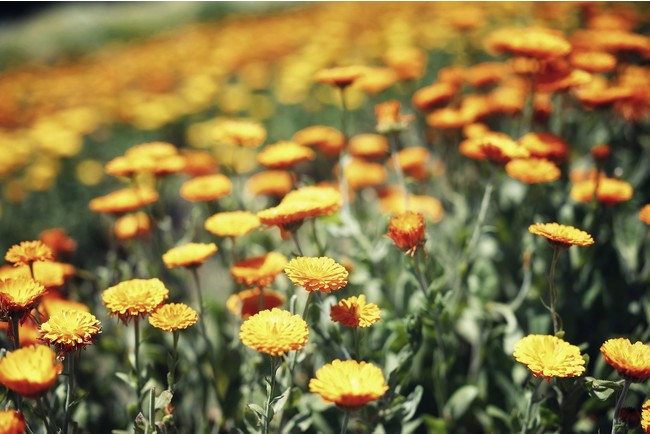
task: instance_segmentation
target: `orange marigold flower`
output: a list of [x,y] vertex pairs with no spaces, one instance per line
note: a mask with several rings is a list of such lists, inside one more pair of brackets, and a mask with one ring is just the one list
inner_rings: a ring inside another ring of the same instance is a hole
[[0,360],[0,384],[17,393],[25,397],[32,398],[36,398],[49,389],[53,384],[62,370],[62,364],[56,362],[56,354],[49,347],[42,345],[35,345],[15,350],[7,354],[4,358]]
[[572,53],[569,58],[569,61],[573,67],[578,68],[591,73],[604,73],[612,71],[616,68],[617,60],[614,55],[600,51],[578,51]]
[[412,101],[415,108],[421,111],[426,112],[443,105],[450,101],[457,92],[458,90],[457,86],[449,83],[442,82],[438,82],[420,89],[413,94]]
[[478,139],[478,144],[483,154],[490,160],[500,164],[504,164],[511,160],[516,159],[529,158],[530,154],[528,150],[510,138],[505,135],[489,134]]
[[518,29],[506,28],[500,29],[491,33],[487,39],[487,50],[498,54],[505,53],[516,56],[524,56],[537,58],[541,59],[551,57],[560,57],[569,54],[571,50],[571,44],[559,33],[548,29],[531,27]]
[[294,285],[304,287],[308,292],[317,291],[325,293],[329,293],[334,290],[338,290],[347,285],[348,272],[344,267],[328,257],[298,257],[291,260],[283,270]]
[[39,239],[47,246],[51,249],[55,257],[73,253],[77,247],[76,241],[68,236],[63,228],[52,228],[42,231],[39,235]]
[[155,279],[133,279],[124,281],[105,290],[102,294],[102,298],[103,302],[112,315],[117,315],[121,321],[127,324],[131,319],[136,318],[141,315],[143,317],[152,312],[168,298],[169,292],[162,281]]
[[185,159],[185,166],[183,172],[193,177],[198,177],[212,174],[217,171],[218,164],[217,163],[211,152],[199,150],[188,149],[184,149],[180,151]]
[[650,400],[646,400],[642,406],[641,411],[641,418],[640,423],[643,430],[645,434],[646,434],[650,433]]
[[426,117],[426,121],[428,125],[434,128],[445,130],[450,129],[457,129],[476,121],[476,116],[471,115],[469,111],[450,107],[446,107],[435,110]]
[[393,188],[384,191],[380,200],[380,206],[384,214],[400,214],[409,211],[417,212],[423,215],[427,221],[434,223],[441,221],[444,215],[444,211],[439,200],[433,197],[418,195],[408,195],[408,201],[409,209],[407,210],[404,198],[401,189]]
[[301,162],[310,161],[315,158],[315,153],[309,148],[290,141],[281,141],[267,146],[258,154],[256,159],[259,164],[270,169],[285,169]]
[[266,129],[258,122],[240,119],[232,119],[219,122],[215,125],[212,131],[213,137],[217,143],[232,146],[238,146],[248,148],[257,148],[266,140]]
[[627,201],[631,199],[633,195],[633,189],[632,185],[624,181],[612,178],[607,178],[603,177],[598,180],[594,179],[590,179],[574,184],[571,190],[570,195],[573,200],[580,202],[591,202],[594,198],[594,193],[597,187],[597,192],[596,196],[598,201],[610,205],[614,205],[618,203]]
[[363,328],[368,327],[380,320],[381,312],[378,306],[373,303],[366,303],[366,298],[363,294],[359,296],[353,296],[339,301],[337,305],[331,306],[330,317],[333,322],[338,322],[345,326],[354,328],[359,327]]
[[528,335],[520,340],[515,346],[513,355],[517,361],[527,366],[535,377],[543,377],[549,382],[552,377],[573,377],[582,375],[585,371],[585,361],[581,355],[579,348],[555,336],[549,335]]
[[165,304],[156,309],[148,318],[149,322],[152,326],[168,332],[185,329],[195,324],[198,320],[198,314],[195,310],[183,303],[168,303],[170,304]]
[[[75,269],[71,264],[49,261],[47,262],[35,262],[32,267],[35,280],[43,285],[48,289],[62,286],[67,280],[74,275]],[[32,272],[28,266],[22,265],[17,267],[5,266],[0,267],[0,279],[7,278],[9,279],[22,278],[32,279]]]
[[386,156],[389,148],[388,141],[385,136],[377,134],[360,134],[352,137],[349,142],[348,149],[349,154],[354,157],[369,159],[378,159]]
[[87,312],[90,311],[88,306],[82,303],[72,300],[64,298],[61,294],[56,291],[48,291],[41,299],[38,307],[42,320],[45,321],[52,315],[63,310],[75,310]]
[[385,383],[385,379],[381,369],[374,365],[363,361],[348,360],[342,361],[337,359],[319,368],[315,374],[315,378],[310,379],[309,386],[310,392],[319,394],[325,401],[334,403],[343,409],[353,409],[363,406],[380,398],[389,388]]
[[345,143],[345,138],[341,132],[334,128],[320,125],[314,125],[302,129],[295,133],[292,138],[292,142],[297,143],[302,146],[315,147],[319,149],[321,153],[332,156],[333,155],[338,155],[344,147]]
[[[409,175],[413,172],[418,172],[419,169],[423,169],[428,162],[430,155],[429,151],[425,147],[417,146],[411,146],[413,147],[408,147],[397,152],[397,157],[398,163],[402,171],[407,175]],[[393,170],[395,168],[392,158],[389,163],[389,167]]]
[[398,248],[413,256],[418,248],[424,244],[425,228],[424,218],[422,214],[410,211],[406,211],[391,218],[388,225],[388,237],[392,239]]
[[488,126],[482,123],[472,123],[464,126],[462,132],[465,137],[469,139],[479,137],[491,132]]
[[617,338],[608,340],[601,345],[600,350],[605,361],[613,367],[621,377],[631,382],[642,382],[650,378],[650,346],[642,342],[638,341],[633,344],[627,338]]
[[423,75],[425,70],[427,57],[425,52],[421,49],[412,46],[410,47],[396,47],[389,50],[386,54],[383,59],[386,65],[393,69],[397,73],[399,80],[413,80],[419,78]]
[[374,187],[385,183],[387,178],[387,173],[384,165],[378,163],[368,162],[354,157],[348,164],[345,170],[345,179],[347,180],[349,188],[356,190],[367,187]]
[[119,190],[91,200],[89,204],[90,210],[94,212],[103,213],[119,214],[133,211],[157,201],[159,197],[158,193],[154,190],[146,187],[140,188],[128,188]]
[[285,297],[281,294],[273,290],[256,288],[245,290],[231,295],[226,302],[226,307],[233,315],[237,315],[244,320],[257,313],[263,310],[269,310],[276,307],[280,307],[285,301]]
[[412,116],[406,116],[400,115],[400,103],[394,99],[386,102],[375,105],[375,114],[377,121],[376,129],[380,133],[384,134],[398,132],[403,130],[407,127],[408,123],[415,118]]
[[15,266],[28,265],[38,261],[52,261],[54,258],[53,250],[41,241],[25,241],[13,246],[6,252],[5,260],[11,263]]
[[568,226],[557,223],[537,223],[529,226],[528,231],[533,234],[541,236],[545,238],[553,245],[562,248],[567,248],[573,245],[582,246],[589,246],[595,243],[591,235],[586,232],[571,226]]
[[238,283],[260,288],[271,284],[278,274],[282,273],[289,260],[283,255],[276,252],[271,252],[263,256],[248,258],[238,262],[231,267],[231,274]]
[[204,226],[206,230],[215,235],[221,237],[236,237],[245,235],[251,232],[260,226],[260,220],[256,215],[246,211],[232,211],[214,214],[205,221]]
[[0,410],[0,432],[7,434],[24,434],[26,429],[25,419],[23,415],[17,411],[10,409],[6,410]]
[[650,204],[645,204],[641,209],[639,213],[639,217],[641,221],[648,225],[650,225]]
[[340,88],[344,88],[354,83],[358,79],[364,75],[366,70],[365,66],[352,65],[354,66],[349,66],[329,68],[320,70],[315,74],[314,79],[317,82],[331,85]]
[[377,94],[391,87],[398,79],[397,73],[393,69],[384,67],[367,67],[363,75],[354,82],[354,87],[360,89],[360,90],[369,94]]
[[43,342],[55,346],[60,353],[67,353],[76,351],[84,348],[92,343],[97,335],[101,333],[101,325],[95,316],[86,311],[72,310],[62,310],[51,315],[47,321],[42,323],[40,327]]
[[509,68],[507,64],[496,62],[484,62],[473,66],[466,71],[465,78],[470,85],[477,88],[487,87],[495,84],[502,80],[509,72]]
[[221,174],[214,174],[196,177],[187,181],[180,187],[180,195],[185,199],[192,202],[217,200],[230,194],[232,187],[232,182],[225,176]]
[[307,342],[309,333],[306,322],[298,315],[293,315],[289,312],[276,308],[269,310],[264,310],[250,317],[242,324],[239,335],[242,342],[246,346],[259,352],[279,357],[290,351],[300,350]]
[[536,133],[532,132],[523,136],[517,141],[520,145],[529,151],[531,157],[541,158],[559,162],[565,161],[569,153],[569,148],[567,143],[561,138],[555,135],[548,133]]
[[218,250],[215,243],[189,243],[187,244],[175,247],[167,251],[162,257],[163,261],[167,268],[182,267],[195,267],[202,264]]
[[271,170],[258,173],[250,177],[246,184],[246,187],[253,196],[262,195],[283,196],[293,189],[293,179],[291,175],[288,171],[278,170]]
[[149,216],[144,211],[131,214],[127,214],[116,219],[113,229],[116,238],[120,240],[129,240],[135,238],[141,238],[147,236],[151,229],[151,224]]
[[13,279],[8,279],[0,280],[0,311],[11,316],[17,316],[23,320],[36,305],[41,297],[45,294],[46,289],[43,285],[28,277],[20,277]]
[[544,159],[531,158],[529,159],[517,159],[509,161],[505,167],[506,172],[512,177],[522,182],[529,184],[535,184],[545,182],[550,182],[555,181],[560,178],[561,173],[560,170],[555,163]]

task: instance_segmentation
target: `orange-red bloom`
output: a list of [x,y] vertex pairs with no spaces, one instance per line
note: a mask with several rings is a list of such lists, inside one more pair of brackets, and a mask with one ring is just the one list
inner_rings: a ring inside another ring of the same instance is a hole
[[0,432],[7,434],[24,434],[26,429],[25,419],[23,415],[17,411],[9,409],[7,410],[0,410]]
[[650,346],[639,341],[632,344],[628,339],[622,338],[610,339],[603,343],[600,349],[604,359],[607,363],[614,367],[621,377],[632,382],[642,382],[650,378]]
[[56,361],[56,354],[49,347],[41,345],[36,345],[18,349],[7,354],[4,358],[0,360],[0,384],[17,393],[28,398],[36,398],[49,389],[53,384],[62,370],[63,365]]
[[410,211],[397,215],[390,219],[388,227],[388,235],[394,242],[398,248],[413,256],[418,248],[424,244],[425,228],[424,218],[422,214]]
[[226,303],[227,309],[234,315],[240,316],[244,320],[253,315],[263,310],[269,310],[276,307],[280,307],[285,302],[285,297],[281,294],[275,291],[267,289],[254,288],[238,292],[230,296]]
[[331,321],[338,322],[347,327],[359,327],[363,328],[368,327],[380,320],[381,312],[378,306],[373,303],[366,303],[366,298],[363,294],[359,296],[353,296],[339,301],[338,304],[331,307],[330,315]]

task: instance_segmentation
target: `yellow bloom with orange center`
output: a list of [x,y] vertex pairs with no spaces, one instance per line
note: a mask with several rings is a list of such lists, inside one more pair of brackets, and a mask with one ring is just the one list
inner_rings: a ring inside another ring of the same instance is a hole
[[306,322],[298,315],[292,315],[289,311],[273,308],[274,309],[262,311],[248,318],[242,325],[240,331],[239,336],[243,344],[250,348],[262,353],[268,354],[272,356],[281,356],[290,351],[300,350],[307,343],[309,331]]
[[101,213],[119,214],[134,211],[157,201],[159,197],[158,193],[152,189],[145,186],[140,188],[128,188],[115,191],[106,195],[91,200],[89,204],[90,211]]
[[639,213],[639,217],[641,221],[648,225],[650,225],[650,204],[645,204],[641,209]]
[[14,279],[8,279],[0,280],[0,312],[13,316],[17,316],[22,319],[35,307],[39,300],[45,293],[46,289],[43,285],[27,277],[19,277]]
[[169,303],[161,306],[149,315],[148,321],[152,326],[168,332],[185,329],[195,324],[198,320],[198,313],[193,309],[187,305],[182,303]]
[[215,243],[190,243],[175,247],[167,251],[162,257],[164,263],[167,268],[182,267],[195,267],[202,264],[218,250],[218,249]]
[[522,182],[529,184],[534,184],[555,181],[560,178],[561,174],[560,170],[555,163],[544,159],[531,158],[529,159],[517,159],[509,161],[505,166],[506,172],[512,177]]
[[214,214],[205,221],[204,226],[206,230],[215,235],[221,237],[236,237],[245,235],[251,232],[260,226],[261,222],[257,216],[247,211],[231,211]]
[[6,252],[5,260],[17,266],[24,265],[29,265],[38,261],[50,261],[54,260],[54,255],[52,250],[46,244],[41,241],[25,241],[13,246]]
[[269,310],[273,308],[281,306],[285,301],[285,297],[281,294],[275,291],[266,289],[254,288],[252,289],[244,290],[231,295],[226,302],[226,306],[230,313],[236,315],[245,320],[263,310]]
[[406,211],[391,218],[388,225],[388,237],[392,239],[396,246],[402,250],[407,254],[414,255],[418,247],[422,246],[424,242],[425,230],[424,218],[422,214],[410,211]]
[[564,225],[557,223],[535,223],[537,224],[530,225],[528,229],[530,233],[544,237],[553,245],[562,248],[567,248],[573,245],[582,246],[589,246],[595,243],[591,235],[586,232],[571,226]]
[[584,203],[592,201],[594,197],[594,193],[597,188],[597,200],[608,205],[613,205],[622,202],[628,201],[632,198],[634,191],[632,185],[624,181],[612,178],[607,178],[603,177],[598,180],[594,179],[587,180],[574,184],[571,190],[570,195],[573,200]]
[[95,316],[86,311],[72,310],[60,310],[51,315],[47,321],[42,323],[40,327],[43,342],[45,342],[56,347],[59,352],[64,353],[73,352],[84,348],[92,343],[97,335],[101,333],[101,325]]
[[122,240],[128,240],[148,235],[151,229],[151,224],[149,216],[143,212],[136,212],[138,213],[127,214],[120,217],[114,223],[113,231],[117,239]]
[[338,304],[331,307],[330,317],[333,322],[337,322],[347,327],[355,328],[358,327],[365,328],[370,326],[380,320],[381,312],[378,306],[373,303],[366,303],[366,298],[364,294],[357,296],[353,296],[339,301]]
[[650,400],[648,400],[643,403],[641,410],[641,418],[640,423],[644,433],[646,434],[650,433]]
[[151,279],[133,279],[122,282],[107,289],[102,294],[102,298],[103,302],[112,315],[116,315],[126,324],[132,319],[141,315],[143,317],[147,314],[152,312],[168,298],[169,292],[161,280],[155,278]]
[[334,403],[343,409],[354,409],[365,405],[382,397],[389,388],[385,383],[385,379],[381,369],[370,363],[351,360],[335,360],[318,369],[309,383],[309,391],[320,395],[325,401]]
[[334,290],[339,290],[347,285],[348,272],[344,267],[328,257],[298,257],[291,260],[284,269],[284,271],[289,279],[294,285],[304,287],[308,292],[319,291],[325,293],[329,293]]
[[291,175],[288,171],[278,170],[271,170],[258,173],[250,177],[246,184],[246,188],[253,196],[262,195],[283,196],[293,189],[293,179]]
[[17,411],[10,409],[6,410],[0,410],[0,432],[7,434],[24,434],[26,429],[25,419],[23,415]]
[[257,155],[256,159],[259,164],[270,169],[285,169],[301,162],[310,161],[315,158],[315,153],[310,149],[295,142],[287,141],[281,141],[267,146]]
[[385,136],[377,134],[359,134],[352,137],[349,142],[348,152],[351,156],[360,158],[371,159],[379,159],[384,157],[387,155],[389,148],[388,141]]
[[351,66],[337,67],[324,69],[320,70],[315,74],[314,79],[317,82],[331,85],[340,88],[344,88],[354,83],[354,82],[365,74],[366,68],[362,66],[353,65]]
[[33,345],[35,346],[24,347],[9,353],[0,361],[0,384],[13,391],[23,396],[30,398],[36,398],[46,391],[53,385],[62,369],[62,364],[56,362],[56,354],[48,346],[40,345]]
[[266,286],[273,282],[277,275],[283,271],[289,260],[282,254],[275,252],[271,252],[263,256],[248,258],[238,262],[231,267],[231,273],[233,277],[238,283],[250,286],[255,286],[259,288]]
[[196,177],[185,182],[180,189],[180,195],[185,199],[192,202],[207,201],[217,200],[230,194],[232,189],[232,182],[225,176],[221,174],[213,174]]
[[528,335],[520,340],[515,346],[513,355],[517,361],[527,366],[535,377],[542,377],[549,381],[553,377],[573,377],[582,375],[585,371],[585,361],[581,355],[579,348],[555,336],[549,335]]
[[627,338],[617,338],[608,340],[601,345],[600,350],[605,361],[615,369],[622,378],[632,382],[642,382],[650,378],[650,346],[642,342],[638,341],[633,344]]
[[212,132],[214,140],[219,144],[234,146],[238,146],[246,148],[257,148],[266,140],[266,130],[262,125],[254,121],[239,119],[223,120],[215,125]]

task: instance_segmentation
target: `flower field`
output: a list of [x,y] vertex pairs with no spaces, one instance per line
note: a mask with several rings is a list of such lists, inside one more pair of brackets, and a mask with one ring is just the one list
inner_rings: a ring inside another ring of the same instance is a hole
[[650,9],[643,3],[563,3],[321,2],[258,6],[212,5],[212,18],[117,33],[97,26],[100,44],[80,39],[44,56],[0,50],[0,253],[0,433],[302,433],[433,434],[456,433],[650,433],[650,106]]

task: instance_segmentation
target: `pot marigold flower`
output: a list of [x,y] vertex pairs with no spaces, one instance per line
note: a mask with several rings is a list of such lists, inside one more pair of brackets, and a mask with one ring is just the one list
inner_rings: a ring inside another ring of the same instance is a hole
[[101,325],[95,316],[86,311],[72,310],[62,310],[50,315],[49,319],[41,324],[40,331],[42,337],[42,341],[51,345],[55,346],[60,353],[70,353],[84,348],[93,342],[97,335],[101,333]]
[[169,303],[161,306],[151,313],[148,319],[149,322],[152,326],[168,332],[185,329],[195,324],[198,320],[198,313],[193,309],[187,305],[182,303]]
[[487,36],[487,44],[488,51],[498,53],[507,53],[511,55],[531,57],[541,59],[552,57],[560,57],[569,54],[572,48],[570,43],[562,36],[558,33],[548,29],[532,28],[508,29],[500,29]]
[[7,410],[0,410],[0,432],[7,434],[24,434],[26,429],[25,420],[23,415],[17,411],[9,409]]
[[375,115],[377,120],[377,124],[376,128],[378,132],[384,134],[398,132],[403,130],[407,127],[408,123],[415,118],[412,116],[406,116],[400,115],[400,103],[394,99],[386,102],[375,105]]
[[612,71],[616,68],[617,60],[614,55],[600,51],[578,51],[572,53],[569,58],[569,61],[573,67],[592,73],[604,73]]
[[389,50],[383,58],[384,63],[396,72],[400,80],[413,80],[423,76],[426,65],[426,53],[422,50],[416,47],[396,47]]
[[129,240],[135,238],[144,237],[149,234],[151,227],[150,217],[145,212],[136,212],[138,213],[127,214],[120,217],[114,223],[113,231],[117,239],[122,240]]
[[281,141],[267,146],[258,154],[256,159],[259,164],[270,169],[285,169],[301,162],[310,161],[315,158],[315,153],[310,149],[295,142],[287,141]]
[[623,379],[636,383],[646,381],[650,376],[650,346],[639,341],[632,344],[627,338],[616,338],[608,340],[601,345],[600,350],[605,361],[614,368]]
[[232,189],[232,182],[225,175],[219,174],[214,174],[196,177],[187,181],[180,187],[180,196],[191,202],[208,201],[217,200],[230,194]]
[[407,211],[390,218],[388,226],[388,237],[392,239],[398,248],[402,250],[407,254],[414,255],[418,247],[424,244],[425,229],[424,216],[420,213]]
[[0,384],[17,393],[25,397],[31,398],[35,398],[39,396],[51,387],[61,372],[63,367],[62,364],[56,362],[56,354],[49,347],[42,345],[35,345],[16,350],[9,353],[0,361]]
[[320,70],[315,74],[314,79],[317,82],[331,85],[340,88],[344,88],[354,83],[358,79],[362,77],[365,73],[366,68],[363,66],[354,65],[350,66],[338,67],[324,69]]
[[212,174],[217,171],[218,164],[213,156],[210,152],[206,151],[187,149],[182,149],[181,153],[185,159],[185,165],[183,172],[193,177],[198,177]]
[[385,383],[385,379],[381,369],[374,365],[366,362],[360,362],[353,360],[341,360],[337,359],[319,368],[315,374],[315,378],[310,379],[309,386],[310,392],[319,394],[325,401],[334,403],[338,406],[345,409],[353,409],[363,406],[380,398],[389,388]]
[[242,324],[239,335],[242,342],[248,347],[259,352],[279,357],[290,351],[300,350],[307,342],[309,334],[307,324],[299,315],[292,315],[289,311],[273,308],[274,309],[262,311],[250,317]]
[[334,290],[339,290],[347,285],[348,272],[344,267],[328,257],[299,257],[291,260],[284,269],[284,271],[289,279],[294,285],[304,287],[308,292],[317,291],[325,293],[329,293]]
[[537,224],[530,225],[528,229],[530,233],[544,237],[553,245],[562,248],[567,248],[573,245],[582,246],[589,246],[595,243],[591,235],[586,232],[571,226],[568,226],[557,223],[535,223]]
[[204,263],[206,259],[212,256],[218,250],[215,243],[190,243],[175,247],[167,251],[162,257],[164,263],[167,268],[182,267],[194,267],[199,266]]
[[349,142],[348,151],[351,156],[366,159],[379,159],[385,157],[388,153],[389,148],[388,141],[385,136],[377,134],[360,134],[352,137]]
[[51,249],[55,258],[64,255],[73,253],[77,247],[76,241],[67,235],[64,229],[60,228],[53,228],[42,231],[39,235],[39,240]]
[[643,206],[639,213],[639,217],[641,221],[648,225],[650,225],[650,204],[645,204],[647,205]]
[[349,186],[352,190],[356,190],[367,187],[374,187],[385,183],[387,178],[387,173],[385,168],[382,164],[370,162],[356,158],[355,158],[350,161],[345,170],[345,178],[347,181]]
[[69,264],[51,261],[46,262],[35,262],[31,271],[28,266],[20,266],[16,267],[4,266],[0,267],[0,279],[32,278],[32,272],[36,281],[44,285],[48,289],[62,286],[67,280],[74,275],[75,271],[74,267]]
[[332,305],[330,313],[330,317],[333,322],[339,322],[345,326],[354,328],[359,327],[363,328],[368,327],[380,320],[381,312],[378,306],[373,303],[366,303],[366,298],[363,294],[359,296],[353,296],[339,301],[337,305]]
[[[426,168],[430,155],[429,151],[425,147],[413,146],[400,150],[397,154],[397,158],[399,166],[406,176],[411,176],[417,179],[419,174],[426,172]],[[389,167],[394,170],[395,167],[392,158],[389,163]]]
[[288,171],[278,170],[271,170],[258,173],[250,177],[246,184],[247,189],[253,196],[262,195],[283,196],[293,189],[293,179],[291,175]]
[[5,313],[11,316],[17,316],[23,320],[36,305],[41,297],[45,294],[46,290],[44,286],[38,282],[28,277],[20,277],[13,279],[8,279],[0,280],[0,312]]
[[130,319],[145,315],[153,311],[165,301],[168,297],[169,291],[159,279],[154,278],[152,279],[133,279],[122,282],[105,290],[102,294],[102,298],[103,302],[112,315],[117,315],[121,321],[128,325]]
[[384,67],[367,67],[363,76],[354,81],[354,87],[359,89],[364,92],[370,94],[377,94],[389,88],[394,85],[398,78],[397,74],[393,69]]
[[555,135],[548,133],[539,133],[531,132],[521,137],[518,141],[520,145],[529,151],[531,157],[547,159],[557,162],[565,161],[569,153],[569,146],[563,139]]
[[574,184],[571,190],[570,195],[573,200],[584,203],[592,201],[594,197],[594,193],[597,187],[597,192],[596,196],[598,201],[610,205],[614,205],[618,203],[627,201],[631,199],[633,194],[633,189],[632,185],[624,181],[612,178],[603,177],[598,180],[594,179],[590,179],[585,181]]
[[119,214],[134,211],[157,201],[159,197],[158,193],[153,189],[145,187],[139,188],[128,188],[115,191],[106,195],[90,200],[89,207],[91,211],[100,213]]
[[300,130],[295,133],[291,140],[301,146],[314,147],[318,148],[320,152],[326,155],[338,155],[344,147],[345,143],[345,138],[343,134],[335,128],[319,125],[313,125]]
[[248,148],[257,148],[266,140],[266,130],[262,125],[254,121],[239,119],[231,119],[222,121],[216,124],[212,131],[213,138],[217,143],[232,146],[236,146]]
[[421,111],[426,112],[443,105],[450,101],[457,92],[458,90],[457,86],[449,83],[442,82],[438,82],[420,89],[413,93],[412,102],[415,108]]
[[232,211],[214,214],[205,221],[204,226],[206,230],[215,235],[221,237],[236,237],[245,235],[251,232],[260,226],[261,222],[257,216],[247,211]]
[[226,303],[226,307],[233,315],[237,315],[244,320],[257,313],[263,310],[269,310],[273,308],[280,307],[285,301],[285,297],[281,294],[275,291],[266,289],[255,288],[244,290],[230,296]]
[[509,161],[505,167],[506,172],[512,177],[522,182],[529,184],[534,184],[555,181],[560,178],[561,173],[560,170],[555,163],[544,159],[531,158],[529,159],[517,159]]
[[527,366],[535,377],[543,377],[549,382],[552,377],[573,377],[582,375],[585,371],[585,361],[582,357],[579,348],[555,336],[549,335],[528,335],[520,340],[515,346],[513,355],[517,361]]
[[[409,195],[408,198],[409,207],[408,211],[412,211],[422,214],[426,220],[432,223],[437,223],[441,221],[444,215],[444,211],[439,200],[433,197],[420,195]],[[388,214],[400,214],[407,211],[404,198],[401,190],[392,188],[383,193],[380,202],[380,206],[383,213]]]
[[276,276],[282,272],[289,261],[284,255],[276,252],[271,252],[263,256],[248,258],[238,262],[231,267],[231,273],[233,277],[238,283],[261,288],[272,283]]
[[443,130],[452,129],[459,129],[475,121],[476,120],[476,116],[471,115],[469,111],[450,107],[444,107],[436,110],[427,115],[426,120],[427,124],[432,127]]
[[488,134],[477,140],[482,153],[486,156],[487,159],[500,164],[504,164],[513,159],[522,159],[529,158],[530,154],[528,150],[507,136],[506,135]]
[[50,261],[54,260],[54,255],[51,248],[41,241],[25,241],[13,246],[6,252],[5,260],[17,266],[26,265],[30,265],[38,261]]
[[646,434],[650,432],[650,400],[646,400],[642,406],[641,411],[641,418],[640,423],[643,430]]

